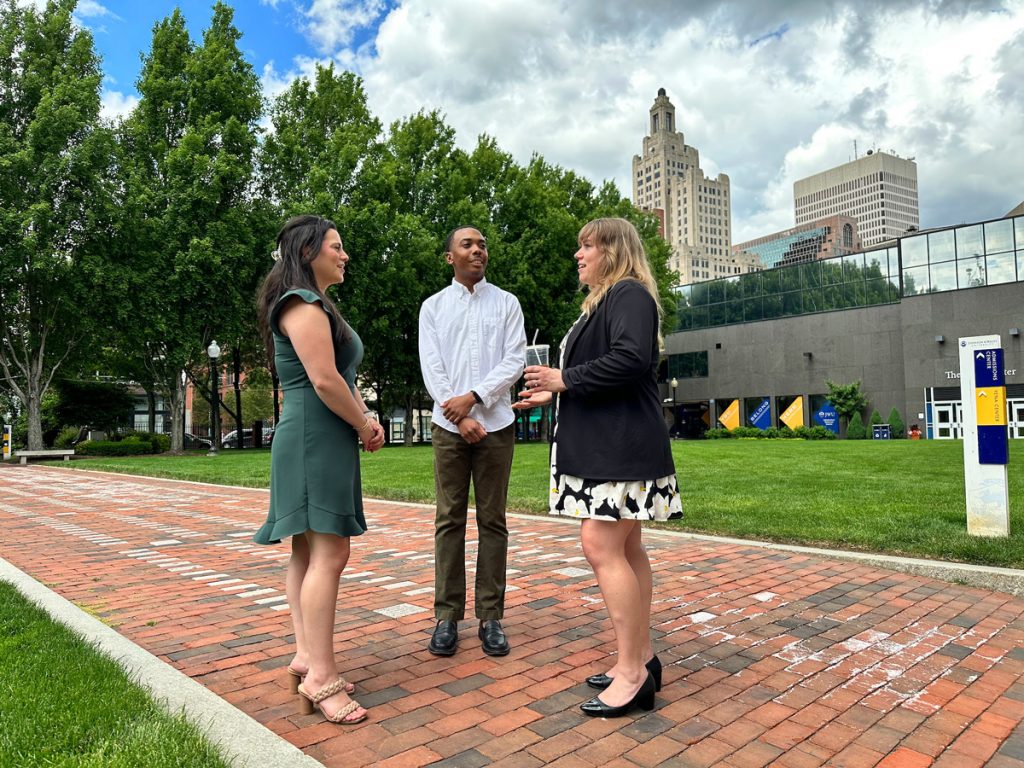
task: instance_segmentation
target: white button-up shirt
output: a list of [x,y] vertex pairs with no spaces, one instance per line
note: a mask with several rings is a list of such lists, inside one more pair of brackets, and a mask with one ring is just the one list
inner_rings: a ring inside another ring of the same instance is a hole
[[446,430],[458,433],[458,427],[445,418],[440,403],[473,390],[483,401],[473,406],[469,414],[489,432],[499,430],[514,422],[510,391],[524,370],[526,341],[522,309],[515,296],[481,279],[472,292],[453,279],[452,284],[424,301],[419,314],[419,352],[422,375],[428,392],[434,401],[432,421]]

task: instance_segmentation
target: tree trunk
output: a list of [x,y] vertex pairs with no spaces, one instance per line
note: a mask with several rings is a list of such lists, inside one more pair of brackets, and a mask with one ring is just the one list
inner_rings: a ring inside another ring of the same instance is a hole
[[[238,448],[242,450],[245,446],[243,423],[242,404],[240,386],[241,364],[240,352],[237,346],[233,351],[234,388],[236,411],[235,409],[236,432],[238,436]],[[256,443],[255,432],[253,438],[254,446]]]
[[407,447],[411,447],[413,443],[417,419],[414,410],[414,404],[412,396],[407,396],[405,405],[406,411],[404,438],[403,444]]
[[[27,393],[28,397],[27,407],[28,425],[28,450],[40,450],[44,449],[41,425],[41,396],[30,388]],[[30,387],[32,382],[28,382]]]
[[185,392],[183,377],[180,373],[175,379],[175,387],[170,399],[171,423],[171,451],[180,452],[184,450],[184,414]]
[[148,405],[148,426],[147,431],[151,434],[156,434],[156,419],[155,398],[155,394],[151,388],[147,388],[146,390]]

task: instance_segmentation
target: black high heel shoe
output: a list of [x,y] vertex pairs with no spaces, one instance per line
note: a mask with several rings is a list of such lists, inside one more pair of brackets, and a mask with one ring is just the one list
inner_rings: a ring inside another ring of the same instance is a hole
[[623,716],[629,713],[634,707],[638,706],[647,712],[653,710],[655,701],[655,683],[652,673],[648,672],[646,680],[631,700],[621,706],[616,707],[610,706],[601,701],[599,697],[595,697],[580,705],[580,709],[588,716],[611,718]]
[[[662,665],[656,654],[645,666],[654,678],[656,692],[660,692],[662,688]],[[613,678],[605,673],[589,676],[586,680],[587,685],[595,689],[604,690],[612,683]]]

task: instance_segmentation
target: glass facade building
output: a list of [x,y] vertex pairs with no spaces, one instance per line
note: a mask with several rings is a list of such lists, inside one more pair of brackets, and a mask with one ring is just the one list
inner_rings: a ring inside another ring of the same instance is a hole
[[912,234],[899,239],[895,245],[824,260],[793,264],[767,270],[679,287],[675,332],[899,302],[901,297],[1024,281],[1024,216]]

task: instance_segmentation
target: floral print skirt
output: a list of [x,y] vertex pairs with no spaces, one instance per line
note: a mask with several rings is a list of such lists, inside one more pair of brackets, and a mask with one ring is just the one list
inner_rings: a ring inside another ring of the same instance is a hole
[[642,481],[605,481],[589,480],[558,472],[556,463],[557,447],[557,443],[552,445],[551,462],[551,482],[549,494],[549,509],[551,515],[614,521],[623,520],[651,520],[662,521],[682,518],[681,498],[675,474],[661,478]]

